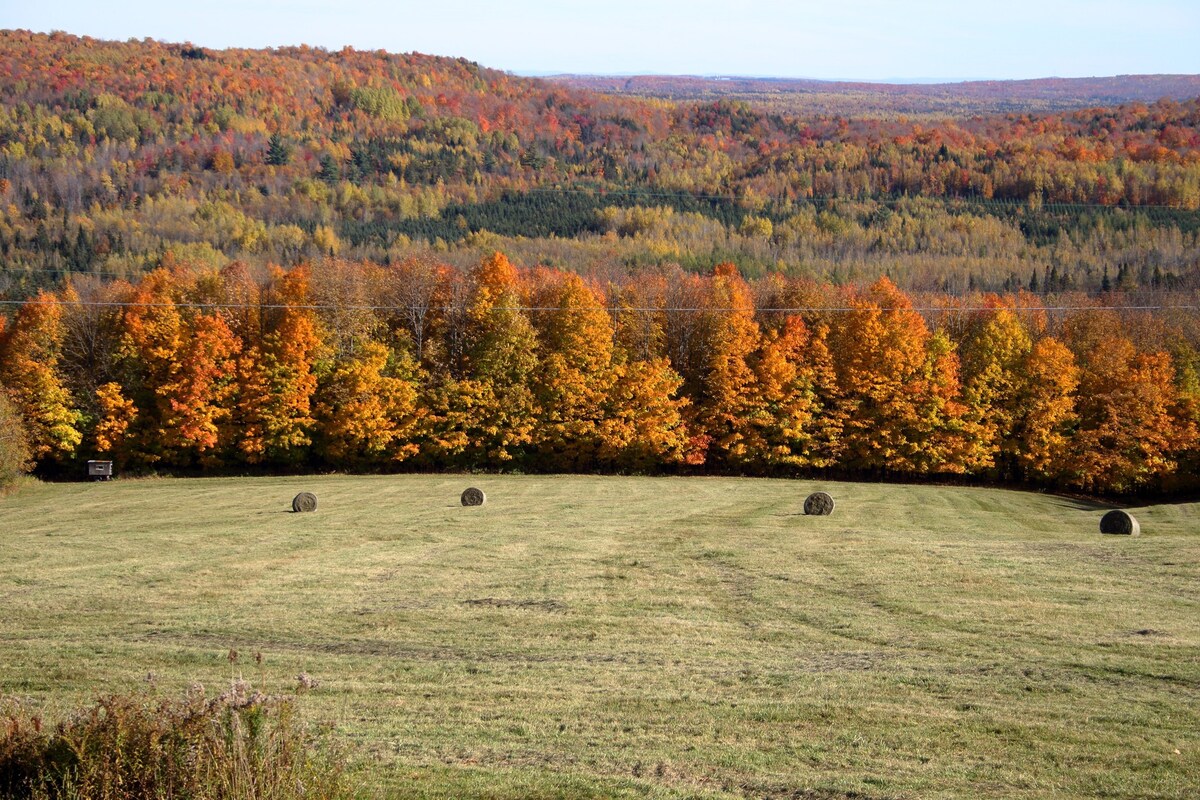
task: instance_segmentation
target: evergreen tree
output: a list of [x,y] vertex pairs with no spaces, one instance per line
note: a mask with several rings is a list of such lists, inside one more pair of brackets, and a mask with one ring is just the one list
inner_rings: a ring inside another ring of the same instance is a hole
[[320,158],[320,167],[317,177],[326,183],[333,184],[339,181],[341,177],[341,171],[337,163],[332,156],[327,153]]
[[281,136],[277,133],[273,133],[269,138],[266,156],[266,164],[273,166],[283,166],[290,162],[292,154],[291,148],[285,142]]

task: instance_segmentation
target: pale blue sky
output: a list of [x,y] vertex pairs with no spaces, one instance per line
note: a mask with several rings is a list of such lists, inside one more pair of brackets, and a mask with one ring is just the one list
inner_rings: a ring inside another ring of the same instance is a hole
[[63,31],[106,39],[151,38],[217,47],[261,47],[304,43],[336,50],[342,46],[465,57],[486,66],[520,73],[705,74],[861,79],[1074,77],[1142,73],[1200,73],[1200,0],[958,0],[755,0],[740,3],[709,0],[600,0],[590,3],[513,0],[480,3],[463,0],[343,0],[339,2],[269,0],[149,1],[0,0],[0,27]]

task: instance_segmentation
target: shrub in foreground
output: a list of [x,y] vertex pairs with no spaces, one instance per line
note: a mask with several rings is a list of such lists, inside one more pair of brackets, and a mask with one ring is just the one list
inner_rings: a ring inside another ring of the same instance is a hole
[[299,719],[293,698],[266,696],[238,680],[225,693],[209,700],[197,685],[178,701],[119,695],[102,698],[94,706],[76,712],[51,727],[17,700],[0,697],[0,799],[15,798],[117,800],[204,798],[208,800],[292,800],[300,798],[351,798],[345,775],[343,758]]

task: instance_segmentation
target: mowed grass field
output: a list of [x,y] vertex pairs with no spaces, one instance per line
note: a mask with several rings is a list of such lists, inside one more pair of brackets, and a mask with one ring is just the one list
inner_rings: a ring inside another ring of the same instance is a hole
[[[146,690],[175,695],[195,680],[218,692],[236,672],[271,691],[291,691],[303,670],[321,683],[300,700],[307,719],[331,722],[350,750],[365,796],[472,797],[732,797],[799,798],[1085,797],[1184,798],[1200,795],[1200,504],[1135,508],[1144,533],[1138,538],[1099,535],[1100,506],[1052,496],[983,489],[740,479],[486,476],[324,476],[301,478],[146,480],[31,486],[0,500],[0,691],[66,710],[102,693]],[[803,517],[802,499],[814,489],[830,490],[839,503],[832,517]],[[290,499],[301,489],[318,494],[316,513],[290,514]],[[485,507],[463,508],[458,494],[471,484],[488,492]]]

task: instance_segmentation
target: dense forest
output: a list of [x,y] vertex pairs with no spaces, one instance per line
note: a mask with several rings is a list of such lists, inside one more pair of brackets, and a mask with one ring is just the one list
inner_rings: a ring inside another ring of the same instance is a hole
[[166,251],[219,268],[233,260],[290,265],[332,254],[386,262],[427,250],[465,269],[498,248],[522,263],[541,263],[582,272],[671,264],[702,272],[731,260],[748,276],[775,274],[867,283],[884,274],[905,289],[957,292],[971,290],[1100,291],[1107,287],[1193,289],[1200,280],[1200,100],[1166,100],[1047,114],[1021,113],[914,121],[891,116],[790,115],[731,99],[689,103],[611,96],[490,70],[466,61],[413,54],[296,48],[216,51],[152,41],[109,42],[7,30],[0,38],[0,292],[13,299],[53,286],[68,273],[130,278],[158,264]]
[[733,98],[684,102],[610,95],[487,69],[460,59],[306,47],[219,51],[147,40],[123,43],[4,30],[0,41],[0,381],[42,472],[74,474],[81,458],[110,455],[128,470],[359,468],[702,470],[758,474],[965,475],[1099,493],[1177,491],[1195,482],[1200,396],[1196,294],[1200,286],[1200,100],[1160,100],[1069,111],[910,119],[894,115],[801,115]]

